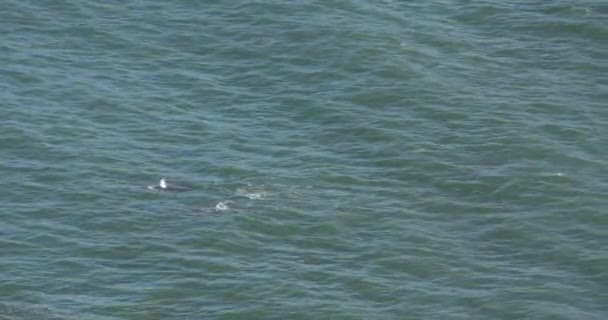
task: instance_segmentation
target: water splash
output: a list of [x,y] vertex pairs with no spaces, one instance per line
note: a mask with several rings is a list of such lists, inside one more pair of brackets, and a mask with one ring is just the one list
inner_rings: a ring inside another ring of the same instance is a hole
[[221,201],[216,204],[215,209],[217,211],[225,211],[230,209],[228,205],[226,204],[233,202],[229,200],[221,202]]

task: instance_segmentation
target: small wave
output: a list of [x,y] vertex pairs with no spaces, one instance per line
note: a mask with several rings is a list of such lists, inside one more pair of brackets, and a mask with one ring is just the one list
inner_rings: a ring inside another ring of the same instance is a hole
[[0,311],[3,316],[11,317],[9,319],[26,319],[30,320],[41,319],[80,319],[79,315],[69,312],[65,312],[44,304],[38,304],[16,303],[8,304],[4,303],[0,305]]
[[550,172],[541,174],[543,176],[554,176],[561,177],[565,176],[565,174],[560,172]]

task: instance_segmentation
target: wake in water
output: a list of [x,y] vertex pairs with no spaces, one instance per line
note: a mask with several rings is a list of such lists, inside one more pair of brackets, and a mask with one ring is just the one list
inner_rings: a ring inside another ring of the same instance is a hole
[[251,200],[260,200],[264,199],[269,195],[268,191],[261,189],[253,188],[239,188],[235,191],[237,196],[245,197]]
[[233,196],[227,199],[218,202],[210,206],[202,207],[201,210],[205,212],[212,212],[217,213],[229,211],[238,210],[240,204],[244,203],[243,197],[249,200],[263,200],[270,196],[270,192],[262,188],[256,187],[246,187],[244,188],[237,188]]

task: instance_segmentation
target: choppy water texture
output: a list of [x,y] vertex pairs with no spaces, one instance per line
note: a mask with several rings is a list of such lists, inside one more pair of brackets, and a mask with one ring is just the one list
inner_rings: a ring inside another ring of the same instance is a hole
[[[75,1],[7,0],[0,3],[0,176],[0,319],[598,319],[608,319],[608,89],[607,68],[608,6],[604,1],[387,1]],[[147,190],[161,175],[194,190],[177,193]]]

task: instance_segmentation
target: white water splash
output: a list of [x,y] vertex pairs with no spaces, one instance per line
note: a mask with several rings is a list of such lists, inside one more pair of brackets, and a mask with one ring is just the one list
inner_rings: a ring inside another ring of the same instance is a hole
[[221,201],[216,204],[215,209],[217,211],[225,211],[230,209],[228,205],[227,204],[233,201],[227,201],[221,202]]

